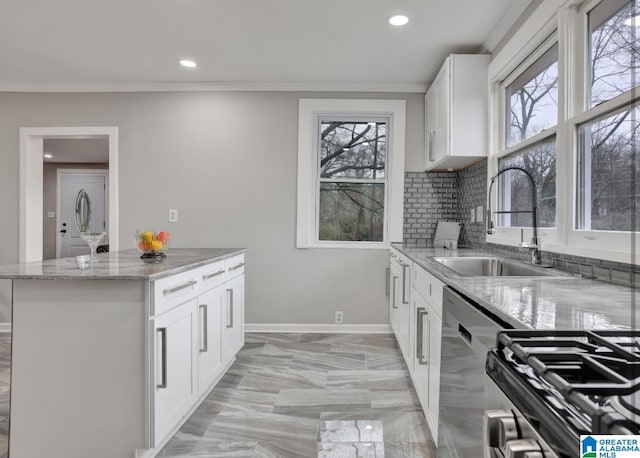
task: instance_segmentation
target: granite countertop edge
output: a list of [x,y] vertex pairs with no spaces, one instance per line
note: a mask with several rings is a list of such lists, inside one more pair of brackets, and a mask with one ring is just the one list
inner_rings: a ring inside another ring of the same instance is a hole
[[[477,249],[450,250],[442,248],[429,248],[395,243],[390,245],[440,280],[504,322],[516,328],[551,329],[627,329],[640,327],[640,314],[633,312],[637,290],[628,287],[570,275],[563,277],[468,277],[459,275],[433,259],[433,257],[495,256],[496,255]],[[635,316],[636,322],[632,322]]]
[[152,264],[147,264],[142,261],[136,249],[97,254],[96,263],[85,269],[78,268],[74,257],[0,266],[0,279],[29,280],[131,280],[154,281],[239,255],[246,252],[247,248],[173,248],[162,263]]

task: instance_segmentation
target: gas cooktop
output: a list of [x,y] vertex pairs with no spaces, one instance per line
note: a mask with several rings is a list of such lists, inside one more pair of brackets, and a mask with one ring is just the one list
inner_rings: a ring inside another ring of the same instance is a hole
[[640,434],[640,331],[634,330],[579,331],[569,330],[506,330],[498,332],[497,347],[489,353],[487,360],[487,373],[538,430],[543,437],[558,450],[559,455],[574,456],[581,434]]

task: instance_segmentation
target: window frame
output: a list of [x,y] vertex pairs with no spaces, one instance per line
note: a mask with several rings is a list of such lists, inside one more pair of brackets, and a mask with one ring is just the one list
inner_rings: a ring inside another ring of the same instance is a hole
[[[588,24],[588,13],[604,0],[547,0],[540,5],[514,34],[502,49],[494,56],[489,68],[490,114],[490,139],[487,171],[489,179],[498,172],[498,158],[513,152],[513,147],[505,150],[500,141],[505,138],[504,123],[505,100],[500,85],[551,37],[557,35],[558,51],[558,121],[556,131],[556,231],[540,228],[541,248],[546,251],[635,264],[640,264],[640,252],[633,252],[632,247],[640,246],[640,233],[616,231],[588,231],[575,229],[578,192],[577,187],[578,127],[627,106],[631,107],[640,100],[640,90],[636,87],[590,109],[589,67],[590,57],[590,40]],[[496,227],[496,234],[486,236],[486,242],[513,246],[517,246],[520,241],[519,229]],[[525,142],[531,146],[546,136],[542,132],[517,145],[520,150]],[[497,193],[493,191],[492,208],[496,208]]]
[[[298,119],[298,170],[296,248],[339,248],[388,249],[391,242],[401,242],[403,235],[404,169],[406,117],[406,104],[405,100],[349,99],[308,99],[300,98],[299,102]],[[382,118],[387,119],[387,149],[385,177],[385,189],[383,241],[379,242],[363,241],[331,241],[319,240],[318,225],[320,182],[319,176],[320,152],[320,120],[336,117],[346,121]]]

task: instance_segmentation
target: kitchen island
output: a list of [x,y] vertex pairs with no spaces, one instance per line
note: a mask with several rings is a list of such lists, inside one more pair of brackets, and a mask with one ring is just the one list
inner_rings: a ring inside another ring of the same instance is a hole
[[244,249],[173,249],[162,264],[144,264],[135,250],[100,254],[88,269],[79,269],[74,258],[69,258],[0,267],[0,279],[12,279],[12,370],[11,375],[10,454],[13,458],[50,457],[94,457],[115,458],[154,456],[195,409],[226,371],[244,342]]

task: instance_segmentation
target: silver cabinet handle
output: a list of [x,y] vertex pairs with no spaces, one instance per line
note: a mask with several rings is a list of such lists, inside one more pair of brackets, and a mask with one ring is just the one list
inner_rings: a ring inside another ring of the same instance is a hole
[[393,309],[397,309],[398,307],[396,304],[396,299],[397,293],[396,295],[397,289],[397,282],[398,278],[397,276],[393,276],[392,289],[392,307]]
[[241,263],[240,263],[234,266],[229,268],[229,271],[236,270],[244,266],[246,264],[243,262]]
[[208,308],[206,304],[199,305],[201,313],[201,346],[199,350],[202,353],[208,351]]
[[416,339],[416,351],[418,363],[421,365],[427,365],[429,361],[425,360],[424,349],[424,322],[423,317],[428,315],[428,313],[424,307],[420,307],[415,310],[417,310],[417,314],[416,318],[417,322]]
[[385,291],[386,296],[389,296],[390,294],[390,267],[388,267],[387,266],[386,271]]
[[409,266],[408,264],[403,264],[402,267],[403,276],[402,295],[402,304],[408,304],[409,302],[406,296],[407,289],[406,286],[407,277],[406,270]]
[[174,293],[183,289],[188,288],[197,284],[197,281],[193,280],[186,282],[182,284],[171,288],[165,289],[162,291],[163,295],[166,295]]
[[233,304],[234,300],[233,289],[227,289],[228,297],[228,322],[226,326],[228,328],[233,328],[234,322],[234,311]]
[[207,280],[216,277],[225,273],[225,270],[221,270],[210,274],[206,274],[202,276],[202,280]]
[[157,384],[155,388],[163,389],[167,389],[167,328],[159,328],[155,331],[161,334],[161,383]]

